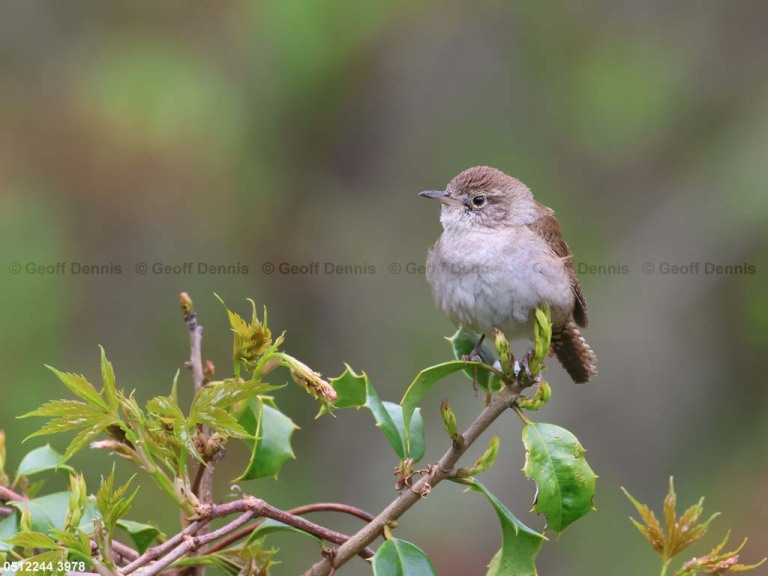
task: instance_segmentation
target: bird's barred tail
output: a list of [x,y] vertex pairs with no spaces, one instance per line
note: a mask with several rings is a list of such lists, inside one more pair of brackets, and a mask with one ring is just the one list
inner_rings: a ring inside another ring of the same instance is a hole
[[597,374],[597,359],[595,354],[581,334],[574,320],[569,320],[564,326],[553,328],[551,347],[558,359],[575,383],[586,383]]

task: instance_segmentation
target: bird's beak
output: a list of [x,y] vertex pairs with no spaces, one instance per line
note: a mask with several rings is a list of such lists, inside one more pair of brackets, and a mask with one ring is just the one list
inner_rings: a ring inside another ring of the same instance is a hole
[[419,192],[419,196],[426,197],[424,198],[438,199],[440,202],[445,204],[449,202],[449,196],[447,191],[442,191],[429,190],[425,191]]

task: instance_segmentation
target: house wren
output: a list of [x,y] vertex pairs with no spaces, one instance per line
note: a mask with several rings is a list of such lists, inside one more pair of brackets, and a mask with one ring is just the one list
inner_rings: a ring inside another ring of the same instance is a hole
[[585,383],[597,374],[596,356],[579,331],[588,323],[586,300],[572,264],[571,250],[561,235],[561,228],[553,210],[536,201],[528,187],[518,180],[494,168],[481,166],[465,170],[453,179],[444,191],[424,191],[419,195],[440,200],[443,232],[428,253],[427,275],[437,307],[456,325],[483,335],[492,335],[494,328],[500,329],[510,340],[523,338],[532,339],[536,306],[550,305],[553,326],[551,348],[575,383]]

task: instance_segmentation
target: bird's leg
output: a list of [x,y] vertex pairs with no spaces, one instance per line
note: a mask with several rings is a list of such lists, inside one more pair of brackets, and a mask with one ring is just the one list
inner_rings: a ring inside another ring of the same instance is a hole
[[476,344],[472,350],[469,355],[464,355],[461,360],[467,361],[482,362],[482,359],[479,354],[486,335],[482,333]]
[[531,346],[523,356],[519,362],[519,367],[518,378],[523,379],[523,384],[529,386],[534,384],[536,380],[530,370],[530,362],[533,358],[536,350]]
[[[486,335],[482,333],[476,344],[472,350],[469,355],[462,356],[462,361],[475,362],[482,362],[482,359],[479,354],[479,353]],[[476,366],[472,366],[473,374],[473,390],[477,395],[478,387],[478,378],[477,373],[478,367]]]

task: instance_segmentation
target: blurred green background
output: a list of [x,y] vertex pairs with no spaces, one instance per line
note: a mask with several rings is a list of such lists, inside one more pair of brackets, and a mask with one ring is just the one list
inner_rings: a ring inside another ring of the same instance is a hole
[[[226,317],[213,292],[247,314],[247,296],[269,306],[272,329],[287,330],[286,350],[328,376],[341,374],[344,362],[367,372],[383,398],[397,401],[420,368],[448,359],[451,326],[433,307],[426,280],[407,265],[420,264],[439,231],[437,206],[415,196],[421,189],[440,188],[458,171],[478,163],[496,166],[529,184],[539,200],[556,209],[578,264],[627,266],[626,274],[581,274],[592,320],[586,335],[601,360],[599,378],[578,388],[550,361],[553,399],[536,418],[566,426],[580,438],[599,477],[595,512],[544,547],[539,564],[541,574],[656,574],[658,562],[626,518],[631,511],[618,486],[658,506],[674,473],[682,506],[706,493],[708,511],[724,511],[708,540],[690,552],[702,553],[732,526],[735,539],[751,536],[744,561],[756,561],[768,553],[768,387],[764,384],[768,365],[768,161],[768,2],[739,0],[727,2],[444,2],[280,0],[264,2],[3,0],[0,4],[0,344],[3,368],[0,425],[8,434],[10,468],[43,439],[20,444],[42,421],[14,417],[66,393],[43,363],[98,379],[98,343],[105,346],[122,385],[144,399],[166,391],[187,353],[187,338],[177,305],[177,292],[190,291],[206,329],[203,353],[225,371],[231,347]],[[280,507],[337,499],[377,513],[393,496],[394,455],[366,412],[348,412],[315,422],[316,403],[293,385],[277,393],[279,405],[303,428],[294,436],[297,459],[286,464],[278,482],[263,480],[240,486]],[[406,515],[396,533],[427,551],[441,576],[479,575],[500,544],[496,518],[480,496],[446,484]],[[503,438],[499,462],[484,480],[517,515],[539,529],[544,523],[528,514],[535,486],[523,479],[519,421],[511,415],[493,427]],[[437,406],[447,396],[465,426],[481,407],[464,378],[457,376],[427,398],[428,462],[447,447]],[[145,478],[131,517],[175,530],[177,515]],[[286,536],[277,575],[300,573],[319,557],[315,546]],[[246,452],[233,447],[220,471],[216,497],[225,498],[246,460]],[[74,460],[94,486],[112,465],[106,454],[80,454]],[[71,264],[112,264],[121,274],[72,275]],[[705,263],[754,266],[752,274],[705,274]],[[373,266],[368,274],[325,274],[325,263]],[[320,263],[320,274],[281,274],[279,265]],[[198,274],[198,263],[240,266],[240,274]],[[152,265],[194,263],[191,274],[155,274]],[[66,262],[67,274],[32,274],[26,265],[47,265]],[[664,264],[701,263],[698,273],[663,274]],[[346,532],[355,530],[355,520],[317,517]],[[357,560],[342,570],[346,575],[370,573]],[[68,438],[51,440],[61,450]]]

